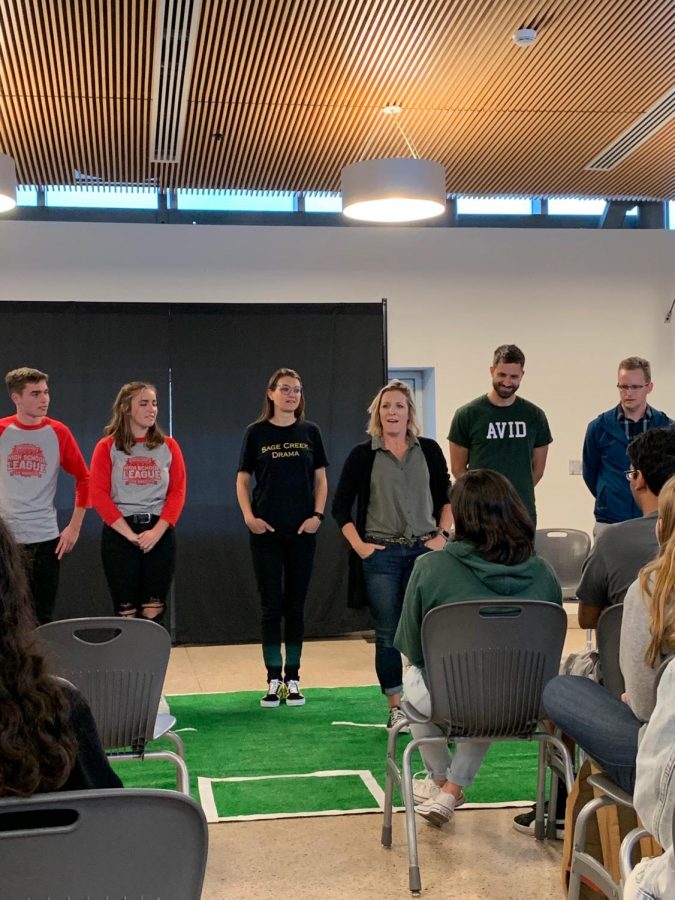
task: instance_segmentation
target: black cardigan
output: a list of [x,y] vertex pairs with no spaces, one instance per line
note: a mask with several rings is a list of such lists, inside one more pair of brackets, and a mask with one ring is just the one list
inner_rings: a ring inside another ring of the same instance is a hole
[[[360,537],[364,539],[370,492],[371,475],[376,452],[372,447],[371,438],[352,448],[344,464],[332,504],[332,514],[340,528],[350,522],[354,523]],[[418,437],[429,471],[429,488],[431,493],[434,517],[438,523],[442,507],[448,503],[450,482],[446,460],[437,442],[429,438]],[[366,607],[367,602],[360,558],[352,549],[349,555],[348,605],[352,608]],[[352,514],[355,499],[356,503],[356,519]]]

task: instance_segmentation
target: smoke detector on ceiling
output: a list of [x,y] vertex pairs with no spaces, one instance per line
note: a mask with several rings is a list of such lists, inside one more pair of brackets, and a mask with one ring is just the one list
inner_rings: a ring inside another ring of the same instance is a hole
[[519,47],[528,47],[533,44],[537,36],[537,32],[536,29],[530,28],[520,28],[516,30],[512,36],[514,43]]

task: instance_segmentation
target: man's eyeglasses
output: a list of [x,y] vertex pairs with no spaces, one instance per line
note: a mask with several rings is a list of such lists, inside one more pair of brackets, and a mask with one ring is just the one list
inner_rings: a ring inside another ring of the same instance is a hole
[[616,385],[620,392],[625,393],[625,392],[638,390],[646,388],[649,384],[638,384],[634,385],[622,384],[618,384]]
[[626,479],[630,481],[637,477],[638,473],[638,470],[633,469],[629,469],[624,472]]
[[283,394],[287,395],[293,394],[300,395],[304,389],[300,386],[292,386],[283,384],[278,386],[279,391]]

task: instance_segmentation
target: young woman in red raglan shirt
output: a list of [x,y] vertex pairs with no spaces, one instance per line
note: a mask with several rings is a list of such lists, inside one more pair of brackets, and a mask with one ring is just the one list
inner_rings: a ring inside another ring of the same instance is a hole
[[116,613],[124,617],[139,617],[156,620],[162,615],[175,570],[175,544],[174,527],[184,506],[186,481],[183,457],[177,442],[163,433],[157,422],[157,396],[155,387],[144,382],[130,382],[121,388],[114,402],[112,417],[94,451],[91,464],[91,501],[104,522],[101,545],[102,561]]

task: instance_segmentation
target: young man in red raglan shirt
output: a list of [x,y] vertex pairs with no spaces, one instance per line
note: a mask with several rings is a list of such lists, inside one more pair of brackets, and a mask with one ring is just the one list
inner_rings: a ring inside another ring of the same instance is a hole
[[[89,504],[89,472],[81,452],[70,430],[62,423],[47,417],[49,402],[48,375],[36,369],[24,367],[7,372],[5,381],[10,397],[16,408],[16,415],[0,419],[0,514],[29,558],[29,582],[39,624],[51,621],[57,594],[60,561],[64,554],[69,553],[77,542],[85,511]],[[76,479],[75,505],[70,522],[59,532],[54,500],[59,472],[61,468]]]

